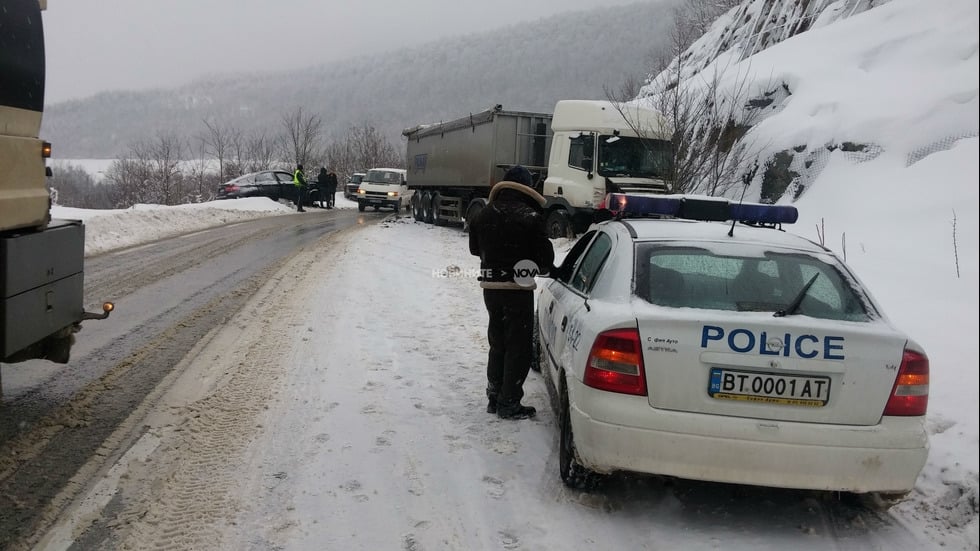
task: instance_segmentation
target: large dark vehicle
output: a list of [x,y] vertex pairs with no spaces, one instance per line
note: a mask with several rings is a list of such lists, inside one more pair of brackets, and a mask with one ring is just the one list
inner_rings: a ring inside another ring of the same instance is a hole
[[[216,196],[217,199],[233,199],[249,197],[267,197],[275,201],[285,200],[286,201],[295,202],[296,196],[296,187],[293,182],[293,173],[279,170],[267,170],[242,175],[219,186]],[[303,206],[313,206],[317,193],[315,181],[311,180],[307,183],[310,188]]]
[[417,220],[438,225],[460,223],[466,226],[486,204],[490,190],[513,165],[521,164],[531,171],[536,189],[547,199],[546,218],[550,237],[565,237],[581,233],[592,223],[607,194],[624,192],[661,194],[670,192],[671,138],[673,132],[668,120],[658,112],[635,105],[617,104],[606,101],[563,100],[557,102],[553,113],[535,113],[504,110],[501,105],[448,122],[421,125],[402,131],[407,140],[408,185],[415,193],[412,200],[413,214]]
[[344,197],[347,199],[357,201],[358,189],[362,181],[366,174],[362,172],[356,172],[351,174],[344,186]]
[[233,199],[249,197],[268,197],[276,201],[283,199],[294,201],[296,196],[296,190],[293,181],[293,174],[285,171],[267,170],[242,175],[219,186],[217,193],[217,199]]
[[83,305],[84,226],[80,220],[51,220],[51,203],[46,177],[52,173],[45,160],[51,156],[51,145],[39,138],[44,103],[45,61],[41,11],[46,8],[46,0],[4,0],[0,13],[0,361],[13,363],[33,359],[45,359],[59,363],[68,362],[75,334],[83,320],[107,317],[113,306],[105,302],[102,314],[85,313]]

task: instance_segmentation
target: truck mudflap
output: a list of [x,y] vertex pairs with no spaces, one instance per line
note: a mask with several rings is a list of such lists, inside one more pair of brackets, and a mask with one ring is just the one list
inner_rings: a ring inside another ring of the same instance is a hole
[[44,231],[11,233],[0,237],[0,341],[0,361],[14,362],[37,358],[65,364],[68,360],[74,333],[78,331],[82,320],[107,317],[113,307],[110,302],[103,305],[103,314],[85,313],[83,306],[84,225],[79,221],[55,220]]

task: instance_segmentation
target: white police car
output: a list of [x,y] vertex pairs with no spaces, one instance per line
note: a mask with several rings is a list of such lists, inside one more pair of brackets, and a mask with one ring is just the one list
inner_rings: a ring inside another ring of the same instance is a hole
[[560,475],[567,485],[581,488],[602,473],[628,471],[711,481],[789,488],[846,491],[894,501],[911,490],[927,458],[928,444],[924,423],[928,397],[928,359],[921,348],[891,324],[856,276],[832,252],[804,238],[781,231],[781,224],[796,222],[795,207],[732,203],[707,197],[673,196],[648,197],[612,194],[608,201],[627,217],[596,224],[569,251],[554,281],[541,291],[537,308],[539,362],[552,394],[560,428]]

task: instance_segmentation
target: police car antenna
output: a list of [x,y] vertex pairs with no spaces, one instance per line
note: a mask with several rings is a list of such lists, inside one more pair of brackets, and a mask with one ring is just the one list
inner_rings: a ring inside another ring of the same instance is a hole
[[[738,204],[740,208],[742,205],[745,193],[749,185],[753,179],[758,169],[758,160],[756,159],[753,164],[752,168],[742,175],[743,189]],[[729,237],[733,237],[736,221],[733,216],[732,223],[728,235]]]

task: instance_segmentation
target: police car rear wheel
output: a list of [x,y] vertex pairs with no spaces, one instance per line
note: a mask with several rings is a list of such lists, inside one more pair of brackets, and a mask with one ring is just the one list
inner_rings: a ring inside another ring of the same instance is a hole
[[[541,359],[539,335],[539,330],[537,322],[535,321],[532,327],[532,345],[531,368],[534,372],[541,373]],[[537,320],[537,315],[535,315],[535,320]]]
[[590,490],[596,488],[602,479],[600,475],[580,465],[575,458],[575,449],[570,417],[570,410],[566,385],[562,379],[560,391],[560,418],[559,422],[560,432],[559,461],[560,476],[563,482],[567,487],[579,490]]

